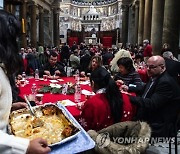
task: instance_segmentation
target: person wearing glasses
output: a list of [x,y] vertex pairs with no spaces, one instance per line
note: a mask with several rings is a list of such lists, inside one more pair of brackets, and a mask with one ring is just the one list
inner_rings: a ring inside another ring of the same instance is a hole
[[137,120],[140,120],[147,121],[150,125],[152,129],[152,136],[157,137],[161,136],[162,137],[168,137],[172,135],[174,135],[174,124],[177,115],[180,110],[180,89],[179,85],[177,85],[175,80],[167,73],[164,58],[160,56],[151,56],[147,61],[147,71],[148,75],[150,78],[150,80],[146,85],[143,90],[141,97],[136,97],[130,96],[131,103],[137,105],[138,107]]

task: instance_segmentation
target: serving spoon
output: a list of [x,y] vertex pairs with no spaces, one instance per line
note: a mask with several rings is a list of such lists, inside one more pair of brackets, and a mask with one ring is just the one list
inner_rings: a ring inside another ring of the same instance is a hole
[[34,118],[34,121],[33,119],[32,124],[34,128],[43,126],[44,124],[44,122],[38,117],[37,116],[34,111],[26,95],[24,95],[24,98],[25,100],[28,105],[29,110]]

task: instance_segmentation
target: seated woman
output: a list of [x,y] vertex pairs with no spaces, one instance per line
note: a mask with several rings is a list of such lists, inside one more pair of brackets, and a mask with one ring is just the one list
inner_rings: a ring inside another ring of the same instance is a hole
[[[91,84],[93,90],[96,94],[90,98],[86,101],[82,110],[81,118],[79,120],[80,124],[84,127],[85,130],[93,129],[95,130],[99,130],[115,123],[122,121],[131,120],[134,115],[134,109],[129,101],[123,102],[122,96],[115,82],[111,77],[109,73],[106,69],[102,67],[98,67],[98,68],[94,70],[91,74],[90,78]],[[129,104],[124,104],[127,103]]]
[[131,92],[139,93],[143,87],[143,82],[142,82],[140,77],[138,73],[136,71],[133,65],[133,62],[131,58],[127,57],[122,57],[124,58],[120,58],[117,62],[118,68],[119,66],[119,73],[117,73],[114,77],[114,79],[119,87],[120,87],[121,90]]
[[102,58],[103,57],[99,56],[96,55],[92,57],[90,62],[89,65],[88,69],[84,72],[83,70],[80,75],[83,77],[89,76],[89,74],[97,68],[101,66],[102,66]]

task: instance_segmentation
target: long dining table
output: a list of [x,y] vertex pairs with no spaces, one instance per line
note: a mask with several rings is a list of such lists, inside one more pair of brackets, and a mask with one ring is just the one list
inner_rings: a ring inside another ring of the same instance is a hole
[[[32,93],[31,90],[32,84],[36,84],[37,89],[39,89],[43,86],[41,85],[49,85],[50,83],[59,84],[61,85],[65,83],[70,82],[73,84],[75,83],[75,81],[74,77],[62,77],[61,80],[53,80],[49,79],[46,81],[45,81],[42,79],[36,80],[33,78],[28,78],[27,80],[28,82],[24,85],[23,86],[21,85],[19,86],[20,92],[19,96],[20,95],[23,99],[24,97],[24,95],[28,95]],[[67,99],[73,102],[75,102],[74,99],[74,94],[65,94],[67,95],[61,94],[54,94],[47,92],[42,94],[44,95],[42,100],[42,104],[49,103],[57,103],[58,101],[67,100]],[[79,117],[81,112],[77,107],[78,106],[67,106],[68,111],[76,118],[78,118]],[[82,85],[81,83],[81,90],[86,89],[84,90],[92,91],[91,86],[87,84],[86,85]],[[85,101],[86,98],[85,95],[81,94],[81,102]],[[56,83],[52,82],[50,81],[56,81]]]
[[[33,83],[35,83],[38,89],[42,87],[42,85],[48,85],[53,82],[49,78],[46,82],[42,79],[36,80],[34,78],[30,78],[26,80],[29,82],[23,86],[19,86],[20,91],[20,95],[23,99],[24,97],[24,95],[28,95],[31,94],[31,88]],[[74,99],[74,94],[65,94],[67,95],[61,94],[54,94],[47,92],[46,94],[45,92],[42,100],[42,104],[49,103],[56,103],[59,101],[65,100],[69,100],[73,102],[75,102]],[[128,112],[130,110],[132,110],[133,106],[130,102],[129,95],[135,95],[134,93],[130,94],[131,93],[122,92],[123,105],[123,109]],[[66,106],[67,110],[75,117],[73,118],[79,119],[81,115],[81,110],[76,106]],[[56,84],[60,84],[61,85],[65,83],[70,82],[74,85],[75,81],[74,77],[63,77],[59,80],[60,79],[55,80],[56,82]],[[81,89],[82,90],[87,90],[91,92],[92,92],[91,86],[88,84],[81,84],[83,82],[80,82]],[[86,96],[83,94],[81,94],[81,102],[85,101],[86,100]],[[123,119],[122,117],[122,121],[126,121],[129,120],[132,118],[130,115],[129,119],[126,117]],[[135,113],[132,114],[132,115],[133,116]],[[133,110],[135,111],[134,108]]]

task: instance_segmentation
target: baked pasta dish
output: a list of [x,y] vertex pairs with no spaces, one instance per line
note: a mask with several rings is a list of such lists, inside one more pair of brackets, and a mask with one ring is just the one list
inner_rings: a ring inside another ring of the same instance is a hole
[[13,111],[10,116],[10,128],[12,133],[16,136],[30,139],[31,140],[40,137],[46,139],[48,143],[48,145],[53,145],[51,144],[57,143],[68,137],[69,137],[75,134],[80,130],[74,126],[70,121],[56,105],[51,104],[47,104],[44,106],[33,107],[35,111],[36,116],[32,116],[29,111],[28,109],[22,109],[17,111]]

